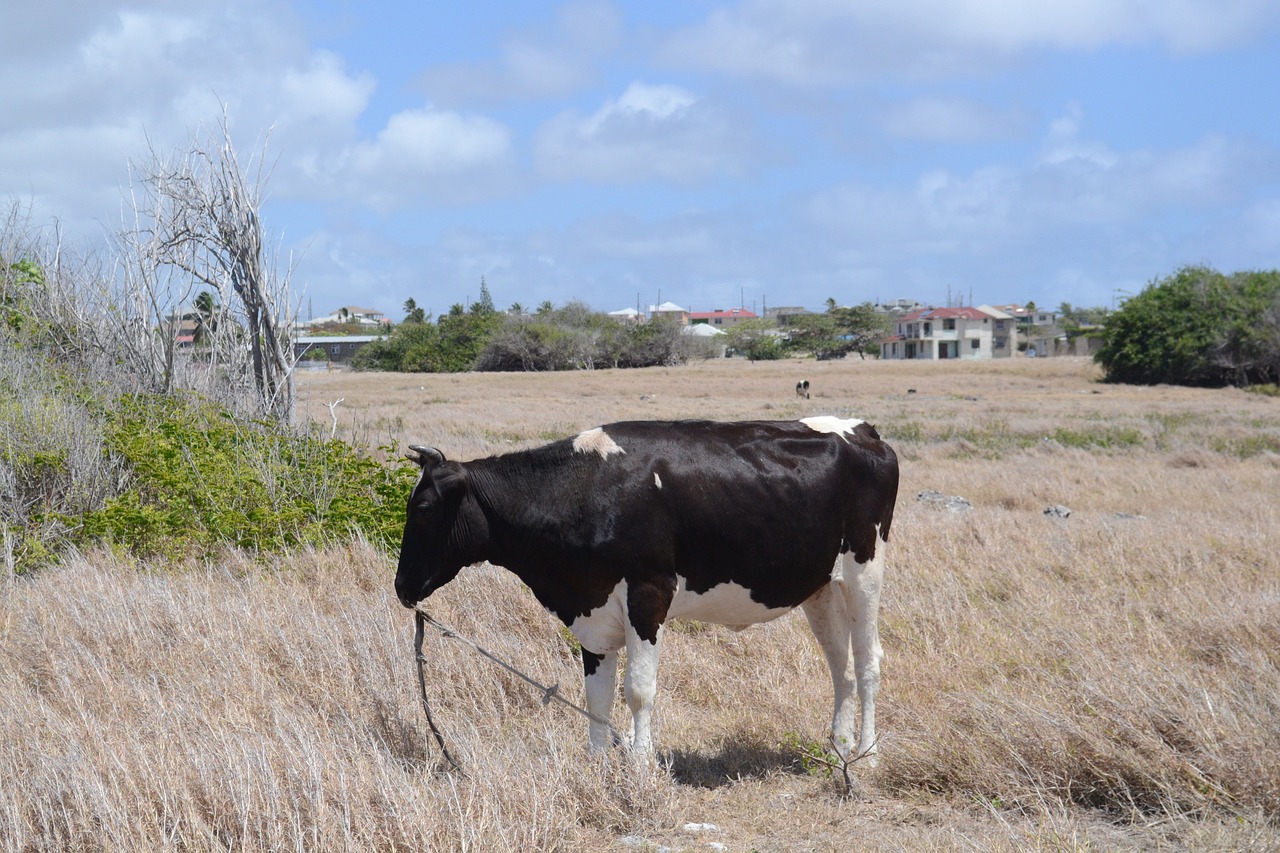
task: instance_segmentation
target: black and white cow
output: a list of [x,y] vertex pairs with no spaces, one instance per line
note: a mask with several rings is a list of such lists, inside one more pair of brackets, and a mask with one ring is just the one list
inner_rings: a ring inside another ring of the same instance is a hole
[[[436,448],[410,448],[423,473],[411,496],[395,585],[400,602],[411,608],[454,578],[462,567],[485,560],[513,571],[582,644],[587,708],[596,716],[608,720],[614,696],[618,650],[626,648],[625,698],[633,716],[632,749],[641,754],[652,753],[650,723],[664,622],[679,617],[739,627],[770,621],[801,605],[830,666],[835,696],[832,733],[840,753],[848,755],[855,738],[856,693],[862,716],[856,754],[869,756],[876,751],[875,704],[882,655],[877,624],[885,557],[899,480],[897,456],[868,423],[815,416],[799,421],[709,422],[622,422],[592,429],[540,448],[466,462],[448,461]],[[609,743],[606,726],[590,724],[590,746],[601,749]]]

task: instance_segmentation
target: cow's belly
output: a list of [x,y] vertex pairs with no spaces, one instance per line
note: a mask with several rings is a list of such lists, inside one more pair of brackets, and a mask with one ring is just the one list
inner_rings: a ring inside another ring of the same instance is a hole
[[669,611],[668,619],[691,619],[725,625],[740,629],[758,623],[770,621],[790,612],[791,607],[769,607],[753,600],[748,589],[734,582],[721,583],[702,593],[692,592],[686,589],[684,578],[680,576],[676,593]]
[[[752,600],[749,589],[733,582],[721,583],[702,593],[688,591],[684,577],[678,577],[677,589],[666,619],[689,619],[726,625],[738,629],[775,619],[791,611],[792,607],[769,607]],[[622,648],[625,644],[627,583],[621,580],[604,603],[587,614],[576,617],[568,628],[583,647],[597,654],[604,654]]]

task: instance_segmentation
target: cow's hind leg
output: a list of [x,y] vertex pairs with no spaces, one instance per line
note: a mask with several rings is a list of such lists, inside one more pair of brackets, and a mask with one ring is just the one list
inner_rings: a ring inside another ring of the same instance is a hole
[[627,659],[624,683],[625,698],[633,717],[632,752],[641,758],[653,756],[653,745],[651,725],[653,708],[656,695],[657,678],[662,630],[660,625],[653,640],[642,637],[634,630],[628,627],[626,639]]
[[627,617],[625,629],[625,641],[627,660],[624,684],[624,694],[633,717],[632,751],[638,759],[652,757],[654,751],[651,727],[652,713],[655,700],[663,625],[674,593],[674,583],[669,587],[661,583],[630,586],[627,593]]
[[861,728],[858,743],[858,756],[867,756],[867,763],[874,766],[878,749],[875,714],[876,698],[880,682],[880,671],[883,654],[878,632],[878,620],[887,543],[877,537],[875,554],[865,563],[856,563],[849,554],[844,557],[844,582],[842,586],[851,620],[852,642],[857,680],[857,688],[861,709]]
[[[600,655],[591,652],[584,648],[582,652],[585,681],[585,694],[587,710],[597,719],[606,721],[610,719],[616,688],[616,674],[618,658],[616,650]],[[592,720],[589,725],[589,747],[591,751],[601,751],[613,745],[610,726],[605,723]]]
[[[832,581],[804,602],[803,606],[810,625],[826,656],[831,673],[834,691],[832,734],[837,749],[843,757],[856,756],[874,766],[878,749],[875,718],[875,705],[880,679],[880,665],[883,654],[878,635],[878,615],[883,575],[885,542],[878,541],[876,555],[866,563],[856,563],[850,554],[840,558],[841,564]],[[857,710],[862,716],[856,751],[851,751]]]
[[851,627],[841,580],[837,578],[810,597],[802,606],[810,626],[827,660],[833,684],[834,704],[831,728],[834,745],[841,756],[848,756],[853,745],[857,707],[854,700],[856,677],[851,650]]

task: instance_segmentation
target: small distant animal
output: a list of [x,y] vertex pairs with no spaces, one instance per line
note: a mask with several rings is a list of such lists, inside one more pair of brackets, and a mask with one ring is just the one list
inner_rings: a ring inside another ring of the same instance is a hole
[[809,391],[810,385],[808,379],[802,380],[796,384],[796,395],[805,399],[810,399],[810,395]]
[[[631,747],[638,757],[652,755],[651,719],[664,626],[670,619],[693,619],[741,628],[780,617],[801,606],[827,660],[834,685],[833,739],[839,754],[864,756],[873,764],[876,750],[875,705],[882,655],[877,626],[885,559],[900,476],[896,455],[869,424],[823,415],[798,421],[637,421],[600,426],[540,448],[466,462],[449,461],[435,448],[412,445],[409,456],[422,470],[410,498],[395,585],[398,600],[411,609],[448,583],[463,567],[486,560],[514,572],[543,606],[560,618],[581,645],[587,710],[607,721],[615,698],[619,650],[626,648],[625,698],[633,719]],[[612,741],[606,724],[589,724],[590,748],[605,749]]]

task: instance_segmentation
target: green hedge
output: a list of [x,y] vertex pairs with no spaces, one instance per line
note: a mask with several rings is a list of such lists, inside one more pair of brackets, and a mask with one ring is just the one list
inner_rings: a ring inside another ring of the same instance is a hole
[[268,552],[309,544],[319,545],[356,534],[389,551],[398,544],[403,526],[406,499],[416,477],[416,469],[407,463],[382,463],[340,441],[295,434],[264,421],[240,421],[224,410],[196,397],[144,396],[125,399],[111,412],[104,427],[106,450],[122,458],[129,476],[126,487],[101,508],[83,516],[75,526],[77,544],[106,542],[141,555],[191,555],[221,544]]

